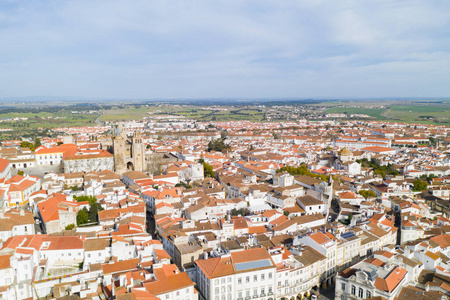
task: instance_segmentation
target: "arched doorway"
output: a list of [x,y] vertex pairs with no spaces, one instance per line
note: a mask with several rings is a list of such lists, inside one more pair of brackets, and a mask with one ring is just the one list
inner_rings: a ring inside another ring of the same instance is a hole
[[134,166],[132,162],[128,162],[127,165],[127,169],[131,171],[133,170],[134,172]]

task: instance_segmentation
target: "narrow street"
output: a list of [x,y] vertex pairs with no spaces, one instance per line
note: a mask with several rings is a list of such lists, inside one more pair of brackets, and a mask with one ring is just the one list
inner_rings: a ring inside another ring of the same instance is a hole
[[331,207],[329,209],[329,216],[331,216],[331,218],[330,222],[332,222],[336,220],[339,214],[339,210],[337,208],[336,210],[336,205],[338,205],[337,201],[333,199],[331,202]]
[[334,300],[335,298],[335,284],[332,284],[332,285],[328,287],[325,289],[320,288],[320,294],[318,298],[320,300],[326,300],[326,299],[330,300]]
[[146,220],[147,232],[148,233],[153,237],[151,238],[156,238],[155,229],[155,221],[153,213],[151,211],[147,210],[146,216]]

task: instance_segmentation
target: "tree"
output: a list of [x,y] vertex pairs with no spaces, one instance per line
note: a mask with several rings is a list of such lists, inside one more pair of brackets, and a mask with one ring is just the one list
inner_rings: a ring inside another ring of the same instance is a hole
[[213,141],[210,141],[208,144],[208,150],[209,152],[213,150],[214,151],[219,151],[225,153],[226,153],[230,150],[230,146],[225,144],[223,140],[221,139],[217,139]]
[[102,207],[96,202],[90,206],[88,213],[88,218],[90,223],[98,223],[98,211],[102,210]]
[[428,185],[428,183],[427,182],[420,179],[417,179],[417,180],[413,182],[413,191],[422,191],[427,189]]
[[242,216],[246,215],[248,212],[248,210],[244,208],[240,208],[240,209],[233,208],[230,212],[230,215],[233,216],[241,215]]
[[72,223],[72,224],[67,225],[65,228],[65,230],[72,230],[75,226],[76,225]]
[[288,211],[283,211],[283,213],[286,217],[289,216],[290,212]]
[[430,183],[431,183],[433,178],[437,178],[439,177],[434,174],[430,174],[428,175],[424,174],[420,176],[420,178],[425,180],[429,182]]
[[27,148],[31,150],[32,151],[34,151],[36,147],[35,146],[34,144],[26,141],[22,141],[20,145],[20,147],[25,148]]
[[376,197],[376,193],[372,190],[363,190],[359,191],[359,194],[363,196],[364,198],[368,199],[370,197]]
[[77,217],[77,225],[80,226],[81,226],[88,223],[89,221],[89,213],[85,206],[84,208],[79,211]]
[[310,171],[305,164],[302,164],[302,165],[298,167],[286,166],[281,168],[277,170],[278,174],[279,172],[283,172],[285,171],[292,175],[305,175],[310,177],[319,178],[323,181],[327,181],[328,180],[328,176],[327,175],[319,174],[315,174]]
[[20,170],[19,170],[17,174],[23,176],[24,175],[24,171]]
[[41,146],[41,142],[39,138],[36,138],[35,141],[34,145],[36,149],[37,148],[40,146]]
[[89,202],[89,205],[94,205],[92,204],[97,203],[97,198],[94,196],[86,196],[88,195],[76,196],[76,195],[72,198],[78,202],[85,202],[85,201]]
[[216,176],[215,172],[213,171],[213,167],[209,164],[205,162],[203,162],[203,165],[202,163],[204,170],[204,177],[208,177],[215,178]]
[[177,187],[183,187],[187,189],[191,189],[193,187],[187,183],[183,182],[179,182],[181,183],[178,183],[174,186]]
[[96,197],[94,196],[89,196],[83,195],[85,196],[76,196],[72,197],[78,202],[83,202],[88,201],[89,203],[89,211],[85,208],[79,211],[78,215],[77,216],[77,223],[78,225],[82,225],[88,223],[98,223],[98,212],[104,209],[101,206],[97,201]]
[[221,139],[223,140],[227,138],[228,136],[228,132],[226,130],[222,130],[221,133]]

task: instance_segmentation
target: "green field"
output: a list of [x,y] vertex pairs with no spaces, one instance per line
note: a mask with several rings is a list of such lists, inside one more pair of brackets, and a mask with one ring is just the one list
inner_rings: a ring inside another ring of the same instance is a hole
[[95,125],[95,119],[99,116],[96,114],[73,114],[67,111],[62,110],[55,112],[45,112],[31,113],[27,112],[21,113],[0,113],[0,119],[17,118],[15,117],[28,118],[28,120],[21,120],[11,121],[5,120],[0,123],[0,128],[15,128],[13,129],[27,128],[31,129],[36,128],[48,128],[63,127],[86,126],[90,124]]
[[[393,122],[419,123],[442,125],[450,125],[450,102],[446,101],[439,101],[438,103],[429,101],[422,101],[418,102],[410,101],[397,101],[392,100],[388,101],[383,101],[375,102],[373,101],[337,102],[324,111],[327,113],[367,114],[376,120],[378,120]],[[319,106],[320,107],[326,106],[322,102]],[[330,106],[331,102],[327,102],[327,106]]]
[[192,106],[166,106],[154,107],[156,106],[147,107],[143,106],[139,108],[133,106],[131,107],[120,108],[101,111],[103,114],[101,121],[116,121],[138,119],[151,116],[150,112],[156,115],[163,114],[167,114],[185,116],[186,118],[195,119],[199,121],[227,121],[238,120],[261,121],[264,117],[264,113],[261,111],[250,109],[231,108],[228,110],[222,111],[201,109],[200,107]]
[[326,110],[326,113],[335,113],[356,114],[365,114],[370,116],[375,119],[380,120],[384,119],[385,118],[381,115],[386,111],[384,109],[376,108],[367,108],[347,107],[334,107],[336,108],[331,108]]
[[412,123],[416,122],[432,124],[442,124],[446,125],[450,124],[450,105],[391,105],[388,110],[383,114],[390,119],[399,120]]

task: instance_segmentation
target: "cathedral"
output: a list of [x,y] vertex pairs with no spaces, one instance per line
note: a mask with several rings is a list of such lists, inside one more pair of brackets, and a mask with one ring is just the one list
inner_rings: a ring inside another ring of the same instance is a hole
[[123,174],[125,172],[134,170],[142,172],[147,171],[145,156],[145,145],[141,136],[140,132],[136,131],[133,134],[131,141],[127,136],[122,126],[120,124],[117,128],[115,133],[112,138],[112,142],[114,157],[115,172],[119,174]]

